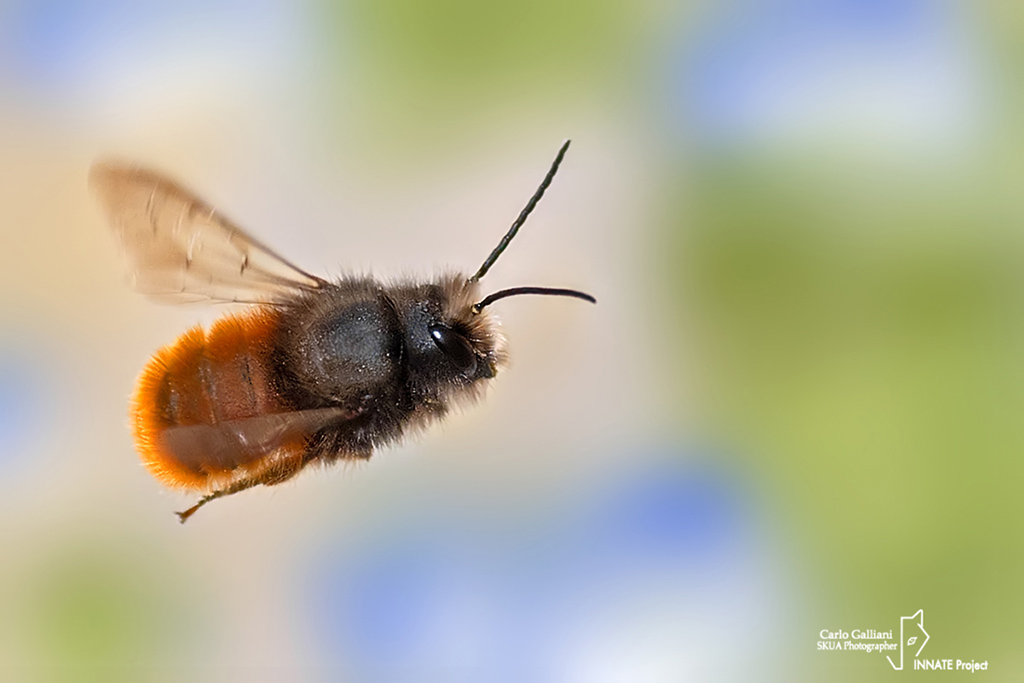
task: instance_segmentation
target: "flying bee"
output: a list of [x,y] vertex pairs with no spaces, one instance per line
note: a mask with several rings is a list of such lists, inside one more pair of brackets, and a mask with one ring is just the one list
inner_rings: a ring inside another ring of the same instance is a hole
[[596,303],[591,295],[567,288],[517,287],[481,296],[480,282],[517,233],[552,181],[570,143],[566,140],[533,197],[474,275],[450,273],[431,281],[381,282],[370,277],[346,276],[332,282],[306,272],[275,253],[180,185],[152,171],[112,162],[96,163],[89,179],[128,258],[136,288],[157,301],[173,303],[203,301],[253,304],[246,312],[224,316],[206,330],[198,325],[156,353],[139,376],[130,411],[134,440],[145,466],[163,485],[203,493],[196,505],[178,514],[182,523],[207,502],[259,485],[275,485],[290,479],[309,464],[368,459],[376,448],[398,441],[407,431],[442,418],[453,404],[477,400],[506,360],[505,342],[487,308],[500,299],[525,294],[568,296]]

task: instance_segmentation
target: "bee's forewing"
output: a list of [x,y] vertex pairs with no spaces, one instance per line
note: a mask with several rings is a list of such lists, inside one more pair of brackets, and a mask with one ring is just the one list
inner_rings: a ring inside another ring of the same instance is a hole
[[342,408],[322,408],[258,416],[210,424],[178,425],[167,428],[159,435],[156,454],[161,458],[172,460],[175,466],[181,466],[196,472],[230,471],[255,462],[272,454],[279,449],[302,443],[322,428],[343,423],[353,418],[356,412]]
[[93,166],[89,176],[90,185],[97,194],[126,255],[135,287],[149,297],[162,302],[179,303],[207,300],[224,302],[273,303],[301,291],[316,290],[324,284],[323,280],[300,269],[240,229],[199,198],[169,179],[155,172],[114,162],[99,162]]

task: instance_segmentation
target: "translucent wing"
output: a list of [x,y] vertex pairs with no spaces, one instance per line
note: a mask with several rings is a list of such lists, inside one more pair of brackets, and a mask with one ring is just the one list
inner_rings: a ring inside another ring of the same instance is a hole
[[304,441],[322,428],[341,424],[357,416],[359,412],[340,408],[324,408],[265,415],[211,424],[187,425],[170,427],[161,432],[158,438],[161,457],[197,473],[205,471],[227,471],[251,464],[272,454],[279,449]]
[[168,303],[181,303],[207,300],[224,302],[271,303],[283,300],[297,292],[315,290],[324,285],[323,280],[298,268],[246,233],[191,193],[174,182],[154,172],[114,162],[99,162],[90,171],[90,185],[97,194],[126,255],[135,288],[153,299]]
[[[157,476],[178,484],[199,484],[196,488],[217,487],[187,510],[177,513],[182,524],[201,507],[212,500],[259,485],[275,485],[292,477],[313,460],[305,451],[303,443],[321,429],[339,426],[359,415],[359,411],[340,408],[324,408],[258,416],[211,424],[187,425],[167,428],[158,437],[157,448],[148,453],[154,457],[146,463]],[[202,479],[196,482],[187,482],[179,476],[182,468]]]

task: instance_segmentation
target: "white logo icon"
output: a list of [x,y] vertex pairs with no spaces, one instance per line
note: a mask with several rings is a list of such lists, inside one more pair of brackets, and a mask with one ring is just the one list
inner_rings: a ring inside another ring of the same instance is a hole
[[923,634],[923,639],[913,657],[918,657],[923,650],[930,636],[924,628],[924,616],[923,609],[919,609],[914,615],[900,618],[900,652],[899,665],[898,667],[888,655],[887,658],[895,670],[903,670],[904,660],[904,649],[916,645]]

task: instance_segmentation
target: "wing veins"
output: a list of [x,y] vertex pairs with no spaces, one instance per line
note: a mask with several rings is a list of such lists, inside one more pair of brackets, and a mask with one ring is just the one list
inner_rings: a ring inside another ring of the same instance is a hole
[[300,292],[315,291],[328,283],[298,267],[240,228],[207,203],[173,181],[154,172],[116,163],[97,163],[91,171],[90,182],[100,199],[130,264],[132,278],[139,290],[156,298],[181,301],[201,299],[230,302],[280,303]]

